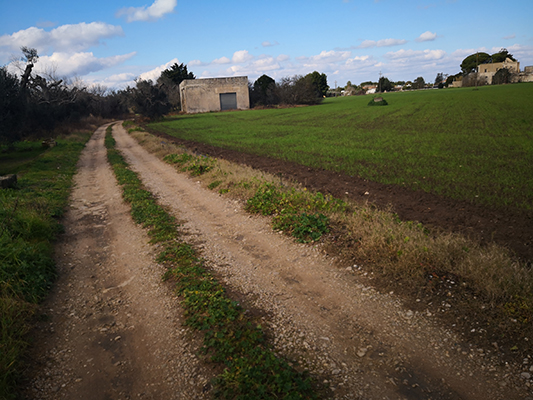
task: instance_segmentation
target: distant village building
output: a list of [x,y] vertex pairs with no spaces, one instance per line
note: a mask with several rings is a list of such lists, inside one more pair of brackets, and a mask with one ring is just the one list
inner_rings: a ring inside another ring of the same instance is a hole
[[512,74],[518,74],[520,71],[520,64],[518,61],[514,61],[507,57],[503,62],[497,63],[492,63],[480,64],[478,67],[478,79],[485,80],[486,84],[492,84],[492,79],[498,70],[505,68]]
[[214,111],[235,110],[240,110],[249,109],[250,105],[249,101],[248,82],[248,77],[243,76],[241,77],[213,78],[201,79],[189,79],[181,82],[179,88],[182,111],[189,113],[197,113]]
[[[492,79],[498,70],[504,68],[508,69],[511,74],[511,83],[526,82],[533,82],[533,66],[525,66],[524,71],[520,71],[520,64],[518,61],[514,61],[509,58],[506,58],[505,62],[480,64],[478,67],[477,75],[478,83],[490,85],[492,84]],[[462,87],[463,85],[462,76],[450,83],[449,87]],[[464,78],[466,79],[471,75],[468,75]]]

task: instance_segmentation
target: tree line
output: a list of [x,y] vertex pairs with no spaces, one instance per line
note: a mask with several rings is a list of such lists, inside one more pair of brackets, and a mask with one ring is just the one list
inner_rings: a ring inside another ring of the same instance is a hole
[[[163,71],[156,81],[137,79],[134,86],[121,90],[110,90],[100,85],[90,87],[81,82],[58,78],[53,72],[36,74],[34,68],[39,59],[38,52],[34,48],[21,47],[22,56],[19,62],[20,75],[10,72],[6,66],[0,67],[0,144],[9,144],[31,137],[41,137],[51,133],[58,126],[64,123],[76,123],[89,116],[105,118],[123,118],[132,112],[140,115],[148,120],[155,120],[173,111],[181,110],[179,84],[186,79],[196,79],[195,75],[187,69],[186,65],[176,63]],[[326,95],[329,88],[325,74],[315,71],[304,76],[299,75],[283,78],[277,82],[265,74],[252,83],[248,82],[251,107],[263,106],[268,107],[279,105],[316,104],[320,103]]]
[[9,72],[6,66],[0,67],[0,144],[10,144],[34,136],[39,137],[51,132],[61,123],[75,123],[91,115],[104,118],[115,118],[127,113],[128,109],[122,93],[107,90],[99,86],[88,88],[80,82],[72,82],[56,77],[53,72],[37,74],[33,70],[39,58],[36,50],[32,48],[22,47],[22,62],[20,75]]

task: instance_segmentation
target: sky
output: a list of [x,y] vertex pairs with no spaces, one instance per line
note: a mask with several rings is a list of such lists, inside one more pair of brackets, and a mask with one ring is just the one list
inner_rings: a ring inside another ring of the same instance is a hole
[[460,72],[460,63],[465,57],[478,51],[494,53],[505,47],[520,63],[521,69],[533,64],[533,0],[515,0],[511,2],[488,0],[232,0],[98,0],[84,1],[62,0],[0,0],[0,65],[15,71],[15,61],[21,58],[21,46],[36,48],[40,57],[34,71],[118,90],[134,84],[135,79],[157,79],[163,70],[176,63],[184,63],[197,78],[247,76],[252,82],[264,74],[276,79],[318,71],[327,75],[329,87],[345,86],[348,81],[357,84],[366,81],[377,81],[381,75],[392,81],[413,81],[420,76],[432,83],[438,73],[453,74]]

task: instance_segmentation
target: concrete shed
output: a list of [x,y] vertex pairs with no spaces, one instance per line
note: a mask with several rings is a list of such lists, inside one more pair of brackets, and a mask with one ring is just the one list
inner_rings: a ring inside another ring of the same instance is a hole
[[201,79],[192,79],[182,81],[179,87],[182,111],[189,113],[195,113],[236,109],[242,110],[249,109],[248,77],[243,76],[241,77],[213,78]]

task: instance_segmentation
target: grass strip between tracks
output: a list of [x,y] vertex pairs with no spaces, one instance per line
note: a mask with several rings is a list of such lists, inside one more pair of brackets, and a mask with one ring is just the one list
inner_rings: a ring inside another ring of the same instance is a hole
[[[85,143],[91,137],[87,134],[71,134],[65,139],[57,139],[57,146],[45,151],[40,149],[40,143],[30,143],[20,144],[22,150],[7,154],[14,164],[10,171],[18,174],[17,188],[0,190],[0,399],[16,399],[16,380],[22,368],[22,357],[27,346],[27,334],[30,330],[38,303],[44,299],[55,278],[56,272],[53,257],[53,242],[62,229],[59,218],[67,204],[73,175],[76,171],[76,164]],[[31,148],[32,152],[24,151]]]
[[105,142],[108,152],[108,157],[119,183],[122,187],[124,199],[131,205],[131,211],[134,221],[147,229],[152,243],[160,243],[164,249],[158,257],[158,262],[164,263],[168,268],[165,278],[174,281],[176,285],[176,292],[181,296],[186,318],[186,325],[202,332],[204,336],[203,352],[208,355],[211,361],[223,364],[224,370],[215,380],[214,396],[226,399],[247,399],[251,398],[272,399],[304,399],[317,398],[316,391],[307,372],[299,372],[286,361],[277,357],[269,348],[261,326],[244,315],[244,311],[238,303],[228,298],[224,287],[216,281],[206,268],[204,260],[199,256],[194,248],[181,240],[177,222],[155,199],[150,192],[146,191],[136,173],[131,170],[125,160],[115,148],[115,142],[111,134],[112,130],[111,125],[107,131]]

